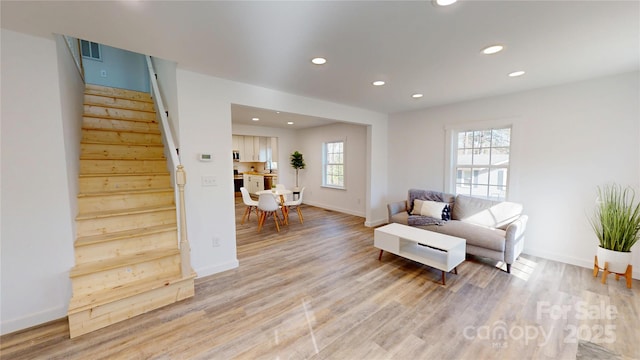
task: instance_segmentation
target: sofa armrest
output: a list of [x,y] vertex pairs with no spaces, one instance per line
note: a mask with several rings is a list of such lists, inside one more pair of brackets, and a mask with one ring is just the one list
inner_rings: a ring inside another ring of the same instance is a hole
[[405,200],[401,201],[395,202],[387,204],[388,213],[388,217],[389,221],[391,219],[393,215],[400,213],[404,211],[405,213],[408,209],[407,208],[407,202],[408,201]]
[[513,264],[522,251],[524,246],[524,234],[526,226],[528,219],[528,215],[521,215],[520,217],[507,226],[506,230],[505,241],[505,262],[508,264]]

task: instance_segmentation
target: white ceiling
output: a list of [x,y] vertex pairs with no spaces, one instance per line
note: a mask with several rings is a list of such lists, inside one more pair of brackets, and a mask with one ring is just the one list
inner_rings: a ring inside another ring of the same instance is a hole
[[[133,1],[10,2],[2,0],[1,5],[1,27],[47,37],[51,33],[61,33],[177,62],[179,67],[223,78],[386,113],[399,112],[536,88],[616,73],[638,70],[640,66],[640,2],[634,1],[461,1],[447,8],[435,7],[431,1],[304,1],[293,2]],[[479,53],[483,47],[497,43],[505,45],[504,52],[489,56]],[[322,66],[311,65],[310,59],[316,56],[327,57],[328,63]],[[527,75],[511,79],[505,75],[515,70],[525,70]],[[371,81],[385,79],[386,86],[373,87]],[[413,92],[424,92],[424,98],[416,100],[410,97]]]

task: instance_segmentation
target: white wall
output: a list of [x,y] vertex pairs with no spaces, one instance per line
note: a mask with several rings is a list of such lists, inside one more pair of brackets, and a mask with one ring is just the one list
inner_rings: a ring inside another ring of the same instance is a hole
[[[386,115],[365,110],[294,95],[259,87],[211,77],[178,68],[177,75],[181,146],[181,158],[188,175],[186,195],[189,236],[192,248],[192,263],[199,276],[204,276],[237,266],[235,234],[233,179],[232,178],[233,163],[230,153],[232,146],[231,108],[232,103],[358,123],[372,126],[372,141],[374,145],[377,168],[373,169],[373,173],[378,179],[370,181],[367,185],[372,201],[368,201],[367,222],[384,219],[386,184]],[[217,176],[218,187],[201,187],[200,178],[205,175]],[[215,160],[209,163],[197,162],[197,154],[202,152],[213,153]],[[221,246],[217,248],[212,247],[213,237],[218,238]],[[281,157],[287,148],[283,147]]]
[[58,64],[55,40],[30,36],[1,29],[1,71],[2,75],[1,138],[1,220],[2,224],[0,241],[1,255],[1,330],[2,334],[65,316],[71,289],[68,273],[73,264],[73,221],[70,204],[72,186],[68,181],[66,167],[74,149],[65,147],[65,138],[75,132],[64,128],[73,121],[62,120],[62,114],[73,114],[74,100],[61,100],[61,91],[72,91],[78,82],[74,78],[72,64]]
[[[298,172],[300,185],[306,187],[304,197],[304,203],[328,209],[364,217],[366,213],[366,194],[367,126],[340,123],[306,129],[298,131],[298,149],[304,156],[306,167]],[[331,141],[345,141],[345,190],[322,187],[323,159],[323,143]],[[289,166],[290,172],[292,172],[295,180],[295,170]]]
[[[405,199],[407,188],[414,187],[442,190],[445,167],[445,126],[503,119],[513,119],[514,125],[510,200],[521,202],[530,218],[526,234],[525,253],[591,268],[598,242],[587,221],[587,215],[594,211],[596,186],[611,182],[632,186],[640,191],[639,145],[640,141],[639,72],[634,72],[515,94],[444,106],[413,112],[392,115],[389,122],[389,197],[396,200]],[[634,248],[634,277],[638,278],[640,273],[640,248],[637,244]]]
[[[102,61],[83,58],[83,63],[85,75],[85,80],[87,83],[127,89],[146,92],[149,92],[149,79],[145,56],[144,55],[104,45],[101,45],[102,53]],[[106,71],[106,77],[101,76],[101,70]]]
[[[156,73],[162,99],[165,110],[169,113],[168,118],[169,124],[171,128],[171,132],[174,138],[175,145],[179,148],[180,145],[179,140],[180,139],[179,134],[178,103],[176,77],[176,73],[177,63],[157,58],[152,58],[153,67]],[[145,64],[145,72],[148,72]]]

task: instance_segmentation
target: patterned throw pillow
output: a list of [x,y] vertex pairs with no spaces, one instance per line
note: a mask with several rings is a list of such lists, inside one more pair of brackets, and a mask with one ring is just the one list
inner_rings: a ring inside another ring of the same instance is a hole
[[442,220],[448,221],[451,220],[451,213],[450,204],[448,204],[443,208],[442,213]]

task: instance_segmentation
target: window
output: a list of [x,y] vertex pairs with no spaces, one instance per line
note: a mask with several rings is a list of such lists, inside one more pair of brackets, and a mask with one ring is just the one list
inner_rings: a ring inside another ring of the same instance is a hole
[[324,143],[323,150],[324,154],[323,159],[323,186],[343,189],[345,188],[344,177],[344,141],[336,141],[334,142],[330,142]]
[[101,60],[101,51],[100,44],[83,40],[81,40],[81,48],[82,56],[89,59],[102,61]]
[[507,193],[507,183],[509,168],[511,132],[511,127],[504,127],[481,130],[467,130],[454,132],[455,150],[453,156],[455,188],[455,194],[459,194],[505,201]]

